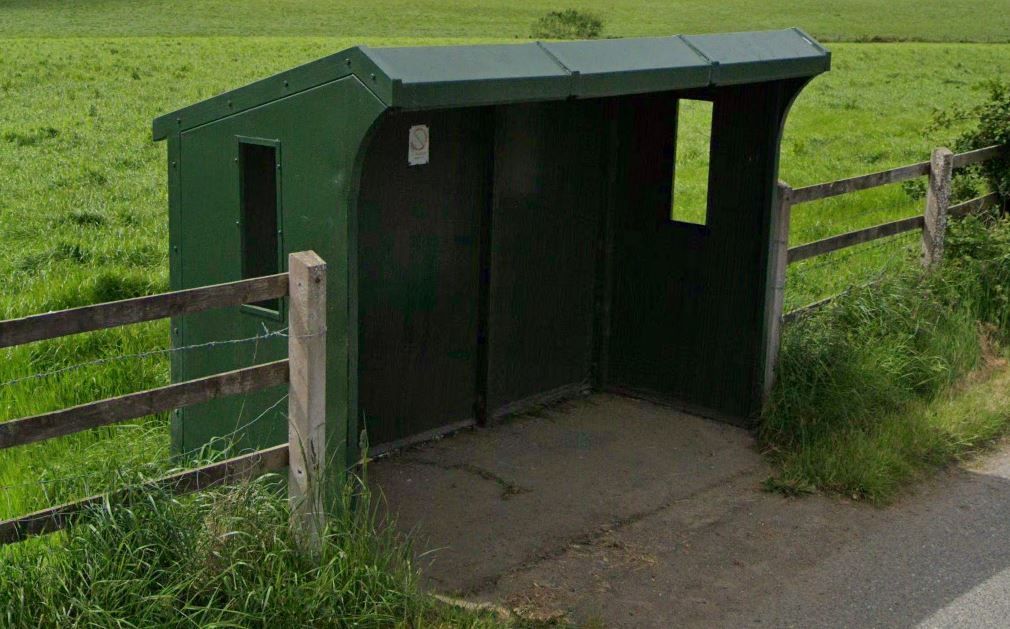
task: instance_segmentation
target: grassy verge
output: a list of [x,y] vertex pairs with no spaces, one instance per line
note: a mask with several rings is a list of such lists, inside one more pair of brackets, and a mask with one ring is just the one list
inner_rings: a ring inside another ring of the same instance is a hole
[[765,448],[780,470],[767,484],[788,494],[823,489],[886,503],[907,483],[924,472],[971,453],[1004,433],[1010,424],[1005,349],[1010,331],[1010,218],[987,221],[972,217],[951,225],[945,264],[931,275],[909,268],[874,285],[851,291],[824,309],[788,327],[783,342],[778,384],[759,431]]
[[[288,525],[287,501],[278,493],[275,479],[266,477],[248,484],[178,499],[167,494],[139,493],[90,512],[61,539],[38,539],[0,551],[0,625],[13,628],[42,626],[219,627],[496,627],[504,625],[490,614],[452,608],[427,596],[421,592],[409,545],[388,527],[380,527],[365,495],[355,511],[345,506],[333,520],[319,557],[301,553]],[[46,546],[60,544],[57,552],[43,552]]]

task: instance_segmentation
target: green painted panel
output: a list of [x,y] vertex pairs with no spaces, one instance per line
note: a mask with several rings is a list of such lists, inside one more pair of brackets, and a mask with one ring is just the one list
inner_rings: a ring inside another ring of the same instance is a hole
[[[169,240],[170,290],[175,291],[183,288],[181,279],[182,257],[179,252],[179,244],[182,232],[181,211],[181,169],[180,136],[176,134],[168,137],[167,152],[169,218]],[[179,382],[185,379],[185,352],[172,354],[171,367],[171,377],[173,382]],[[183,439],[182,411],[176,410],[171,413],[171,440],[173,444],[181,444]],[[173,348],[183,347],[182,330],[182,319],[174,316],[170,323],[170,340]]]
[[606,131],[604,103],[600,99],[510,106],[497,108],[494,203],[491,222],[490,283],[487,396],[488,412],[493,415],[507,405],[570,385],[589,382],[591,373],[598,248],[605,199]]
[[362,50],[394,84],[391,105],[408,109],[490,104],[537,100],[554,100],[566,98],[572,93],[571,76],[560,64],[535,44],[513,45],[443,46],[392,48],[362,48]]
[[705,95],[714,100],[707,226],[669,221],[675,123],[675,107],[668,95],[652,95],[625,103],[618,123],[623,141],[621,156],[628,167],[619,176],[615,208],[613,243],[613,298],[608,353],[608,385],[674,399],[686,407],[742,422],[758,411],[759,369],[765,357],[763,330],[766,320],[770,226],[784,98],[794,93],[794,84],[771,84],[714,89]]
[[711,79],[711,85],[728,85],[772,81],[798,77],[810,77],[828,70],[830,66],[830,53],[808,35],[798,29],[790,30],[684,36],[683,38],[714,64]]
[[[359,285],[359,322],[358,379],[360,418],[368,430],[370,444],[378,445],[472,418],[476,391],[480,222],[490,199],[492,111],[478,108],[385,116],[371,139],[363,165],[358,215]],[[412,127],[426,125],[431,144],[427,164],[409,165],[408,153]]]
[[152,132],[155,140],[163,139],[173,133],[189,130],[201,125],[226,117],[232,116],[262,104],[291,96],[350,75],[352,71],[347,59],[348,54],[357,51],[352,48],[347,51],[316,60],[191,105],[174,112],[160,116],[153,121]]
[[[280,147],[283,239],[284,252],[313,249],[328,263],[327,412],[331,460],[342,461],[353,454],[344,449],[350,435],[355,434],[348,368],[356,338],[348,315],[356,291],[349,281],[351,254],[348,241],[353,213],[360,146],[384,106],[352,76],[180,134],[180,193],[177,213],[173,213],[172,248],[182,262],[173,267],[173,286],[185,288],[236,280],[241,278],[238,138],[269,139]],[[185,410],[179,418],[174,448],[178,452],[190,451],[239,427],[245,445],[261,447],[281,442],[287,439],[285,390],[278,389],[215,401]],[[248,337],[286,328],[284,318],[264,316],[234,307],[180,318],[180,344],[195,345]],[[228,344],[178,353],[181,376],[189,379],[287,356],[287,338],[276,337],[254,343]],[[263,414],[275,402],[278,407]]]

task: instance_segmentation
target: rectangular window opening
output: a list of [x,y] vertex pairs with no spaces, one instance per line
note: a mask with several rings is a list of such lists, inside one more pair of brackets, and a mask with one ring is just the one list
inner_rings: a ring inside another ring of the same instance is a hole
[[671,219],[677,222],[701,225],[707,225],[708,192],[713,102],[680,98],[678,104],[678,112],[676,146],[676,158],[674,174],[673,206],[671,210]]
[[[241,195],[241,239],[242,279],[276,274],[280,272],[279,257],[280,253],[278,207],[279,191],[277,149],[275,145],[246,142],[240,142],[239,159]],[[250,304],[257,309],[264,309],[271,312],[263,314],[280,314],[280,299],[272,299]]]

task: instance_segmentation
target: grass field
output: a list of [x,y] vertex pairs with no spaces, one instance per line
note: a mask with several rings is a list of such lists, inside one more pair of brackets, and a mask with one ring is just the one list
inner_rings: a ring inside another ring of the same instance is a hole
[[780,0],[774,3],[757,0],[623,0],[612,2],[601,0],[530,0],[520,3],[471,0],[246,0],[240,3],[226,0],[1,0],[0,5],[0,36],[168,36],[249,35],[447,38],[529,38],[532,23],[547,11],[573,8],[595,13],[604,20],[603,36],[617,37],[768,29],[798,26],[827,41],[909,41],[1010,42],[1010,0],[960,0],[955,4],[938,0],[889,0],[885,3],[868,0]]
[[[545,2],[509,4],[386,0],[381,3],[253,0],[240,4],[219,0],[166,2],[0,0],[0,295],[0,319],[164,290],[167,286],[167,211],[164,146],[150,141],[150,120],[162,113],[353,44],[396,45],[514,40],[527,37],[533,20],[547,10],[563,7]],[[833,71],[815,80],[795,104],[784,138],[781,177],[795,187],[924,160],[934,146],[950,140],[923,132],[933,111],[981,98],[974,86],[1010,72],[1010,45],[946,43],[836,43]],[[948,3],[898,0],[879,10],[873,2],[794,0],[773,4],[750,2],[640,2],[615,5],[595,0],[578,4],[603,16],[607,36],[739,30],[800,25],[824,40],[1010,41],[1010,0],[974,1],[951,8]],[[107,357],[166,349],[168,327],[162,322],[0,351],[0,421],[164,383],[168,379],[165,354],[112,362],[43,378],[32,376]],[[169,465],[166,418],[157,418],[0,453],[0,519],[103,489],[119,468]],[[916,238],[907,237],[888,244],[801,263],[790,269],[786,309],[794,308],[908,263]],[[796,244],[922,211],[898,185],[794,208],[792,238]],[[689,160],[678,176],[679,205],[698,205],[703,172],[699,160]],[[682,157],[699,156],[704,136],[697,121],[685,131],[694,140],[682,148]]]

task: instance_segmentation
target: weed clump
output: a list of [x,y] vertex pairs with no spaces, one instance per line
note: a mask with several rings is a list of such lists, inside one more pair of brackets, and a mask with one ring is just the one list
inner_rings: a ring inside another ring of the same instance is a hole
[[97,212],[85,210],[72,211],[66,218],[72,224],[83,227],[103,226],[107,221],[106,217],[102,214]]
[[161,287],[151,280],[147,275],[114,271],[100,273],[91,288],[90,303],[96,303],[114,301],[133,298],[160,291]]
[[567,9],[560,11],[551,11],[538,19],[533,26],[532,37],[540,39],[594,39],[599,37],[602,32],[603,26],[602,20],[594,14],[574,9]]
[[0,137],[5,141],[14,144],[19,147],[28,147],[37,145],[45,141],[55,139],[60,133],[58,129],[46,126],[26,131],[6,131]]

